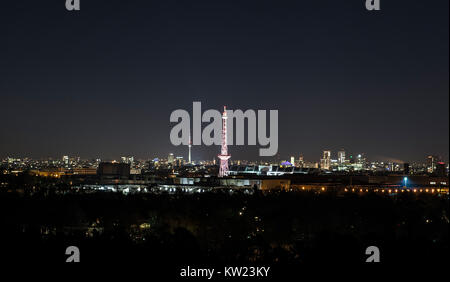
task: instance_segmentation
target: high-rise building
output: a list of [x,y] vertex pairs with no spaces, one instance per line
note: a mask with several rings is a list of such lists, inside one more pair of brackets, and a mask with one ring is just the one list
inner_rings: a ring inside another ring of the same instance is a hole
[[340,164],[344,164],[345,162],[345,151],[344,149],[340,149],[342,150],[338,151],[338,163]]
[[183,166],[184,164],[184,160],[182,156],[178,156],[177,158],[176,156],[175,162],[174,160],[176,166]]
[[167,163],[169,164],[173,164],[175,160],[174,154],[172,153],[171,152],[168,156]]
[[291,166],[295,166],[295,157],[293,156],[290,157],[290,163],[293,165]]
[[134,161],[134,157],[132,156],[125,156],[121,157],[121,162],[124,163],[132,165]]
[[64,165],[67,166],[69,165],[69,157],[67,156],[63,156],[62,160],[63,160]]
[[366,165],[366,161],[365,154],[363,153],[361,153],[357,155],[356,160],[356,164],[362,169],[364,169]]
[[325,150],[324,149],[323,154],[320,164],[321,162],[321,169],[328,170],[330,169],[331,163],[331,151],[327,150]]
[[303,168],[304,166],[304,159],[303,155],[300,155],[298,162],[298,167],[299,167]]
[[431,155],[430,154],[427,158],[427,172],[429,173],[433,173],[436,169],[436,165],[438,161],[439,161],[437,156]]

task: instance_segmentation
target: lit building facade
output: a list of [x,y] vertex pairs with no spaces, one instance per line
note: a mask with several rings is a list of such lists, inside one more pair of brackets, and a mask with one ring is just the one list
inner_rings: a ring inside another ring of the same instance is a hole
[[325,150],[324,149],[323,154],[320,164],[321,164],[321,169],[325,170],[329,170],[331,165],[331,151],[327,150]]

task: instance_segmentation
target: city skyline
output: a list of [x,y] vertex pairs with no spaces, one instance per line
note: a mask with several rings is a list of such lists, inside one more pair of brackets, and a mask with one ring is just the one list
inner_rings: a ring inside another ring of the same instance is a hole
[[[305,158],[303,153],[284,155],[281,156],[278,154],[272,157],[261,157],[249,159],[237,158],[228,159],[232,162],[242,161],[259,163],[280,163],[284,161],[290,161],[294,159],[297,161],[312,162],[320,164],[324,157],[324,152],[330,152],[329,157],[329,161],[334,161],[340,164],[354,160],[361,156],[369,162],[402,163],[425,163],[429,157],[435,158],[440,162],[448,163],[448,160],[444,159],[441,154],[428,154],[417,160],[405,160],[382,158],[378,158],[373,156],[369,156],[363,152],[357,152],[347,151],[341,148],[341,149],[337,151],[327,150],[322,150],[318,156],[311,158]],[[176,158],[182,158],[187,163],[196,163],[208,161],[214,161],[221,162],[216,153],[212,158],[197,159],[191,157],[191,148],[187,147],[189,151],[185,154],[177,154],[172,151],[164,154],[156,154],[149,157],[140,157],[133,154],[124,154],[113,157],[103,157],[99,155],[86,157],[75,154],[64,154],[60,156],[51,156],[36,158],[24,155],[24,156],[13,155],[13,154],[0,158],[0,160],[15,159],[27,159],[39,161],[44,161],[51,160],[55,161],[68,158],[72,159],[89,160],[98,160],[110,162],[118,162],[125,158],[130,158],[141,161],[151,161],[156,159],[167,160],[171,157]],[[339,156],[344,152],[343,157]]]

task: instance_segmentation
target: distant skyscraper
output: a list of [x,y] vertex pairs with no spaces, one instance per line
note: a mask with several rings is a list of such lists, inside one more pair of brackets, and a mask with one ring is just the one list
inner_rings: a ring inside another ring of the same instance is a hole
[[125,156],[121,157],[121,162],[124,163],[132,165],[134,161],[134,157],[132,156]]
[[175,160],[174,154],[172,153],[171,152],[168,156],[168,161],[167,159],[168,164],[173,164]]
[[340,149],[342,150],[338,151],[338,163],[340,164],[344,164],[345,162],[345,151],[344,149]]
[[329,170],[331,165],[331,151],[327,150],[325,150],[324,149],[323,154],[321,161],[321,168],[325,170]]
[[293,156],[290,157],[290,163],[293,165],[291,166],[295,166],[295,157]]
[[63,156],[63,162],[66,166],[69,165],[69,157],[67,156]]
[[365,164],[366,161],[365,156],[362,152],[361,154],[358,154],[357,157],[356,162],[359,164]]
[[178,156],[177,158],[176,156],[175,162],[174,160],[176,166],[180,166],[184,165],[184,160],[182,156]]
[[438,161],[439,161],[437,156],[431,155],[430,154],[427,158],[427,172],[429,173],[433,173],[436,169],[436,165]]
[[304,167],[304,159],[303,155],[300,155],[298,162],[298,166],[302,168]]
[[227,117],[226,106],[224,106],[224,110],[222,116],[222,137],[221,150],[221,154],[217,156],[220,160],[219,177],[223,177],[228,175],[228,159],[232,156],[228,154],[227,145]]

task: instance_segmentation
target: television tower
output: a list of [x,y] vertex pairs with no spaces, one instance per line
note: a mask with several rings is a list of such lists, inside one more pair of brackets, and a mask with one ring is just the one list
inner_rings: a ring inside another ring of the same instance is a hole
[[228,159],[232,156],[228,154],[227,143],[227,126],[226,128],[227,121],[227,117],[226,106],[224,106],[224,110],[222,116],[222,133],[221,150],[221,154],[217,156],[220,160],[219,177],[223,177],[228,175]]
[[189,134],[189,142],[188,146],[189,150],[188,159],[188,163],[191,164],[191,150],[192,144],[191,137]]

